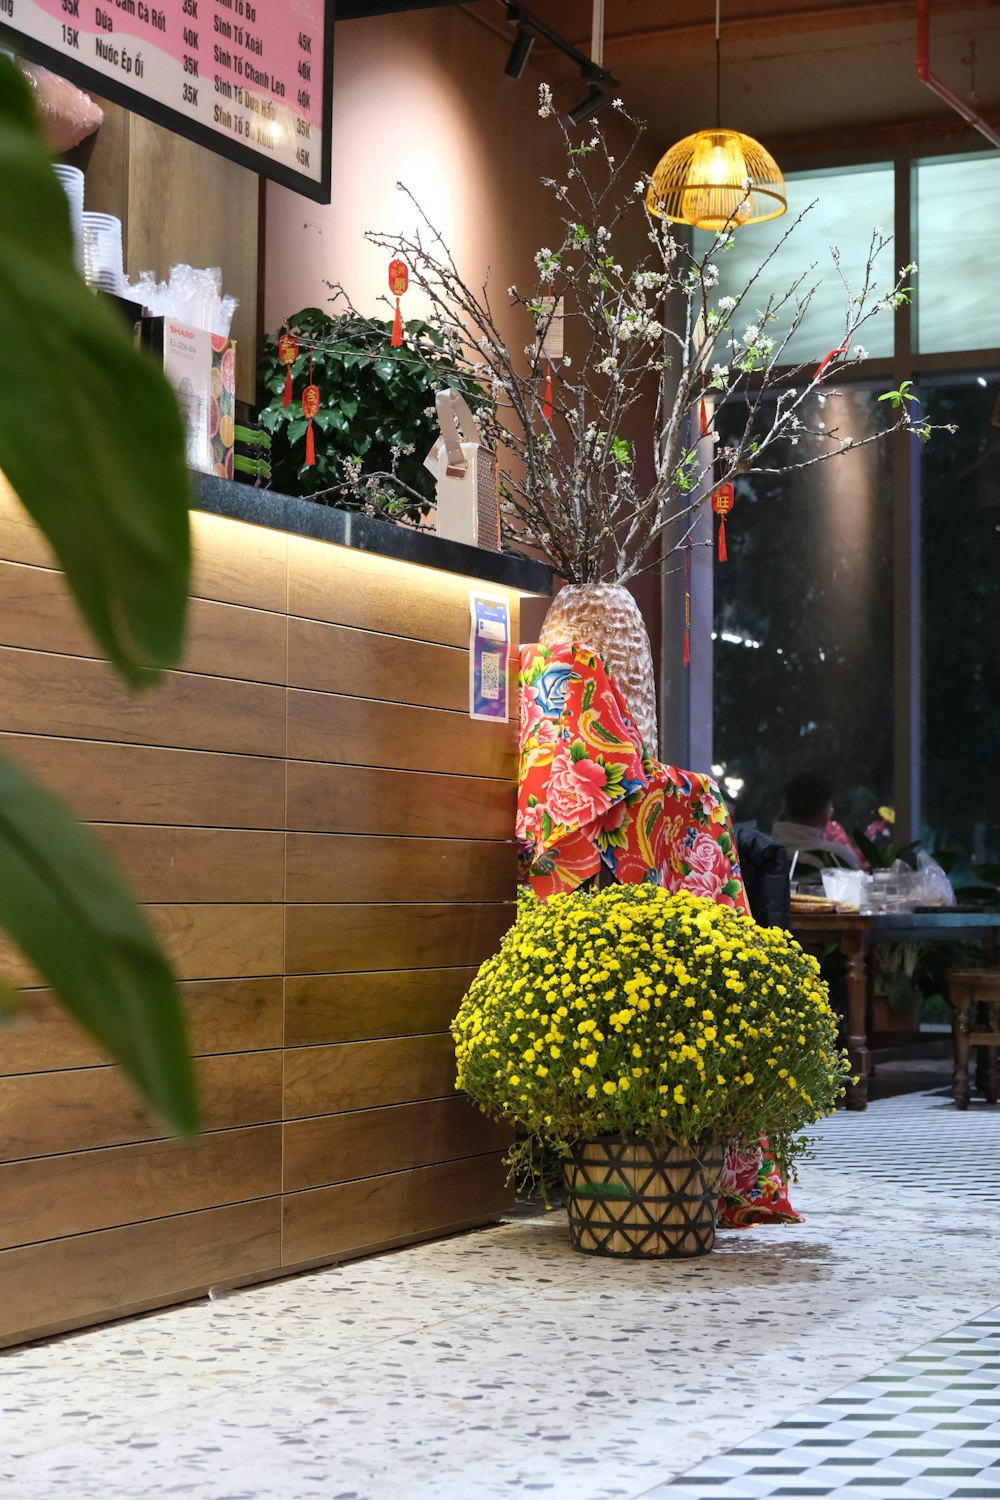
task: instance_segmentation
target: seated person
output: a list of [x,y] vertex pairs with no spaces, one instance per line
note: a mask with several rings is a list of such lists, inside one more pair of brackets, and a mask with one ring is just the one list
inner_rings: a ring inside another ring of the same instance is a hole
[[788,783],[781,812],[772,829],[772,837],[792,854],[797,851],[796,874],[813,872],[817,877],[823,866],[835,865],[852,869],[860,869],[860,859],[853,845],[828,837],[827,828],[833,817],[832,795],[833,783],[827,775],[818,771],[807,771],[798,774]]

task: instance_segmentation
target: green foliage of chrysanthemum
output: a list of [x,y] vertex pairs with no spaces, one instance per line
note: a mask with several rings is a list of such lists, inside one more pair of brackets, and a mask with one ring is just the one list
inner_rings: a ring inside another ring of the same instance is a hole
[[492,1116],[521,1123],[532,1136],[552,1143],[609,1133],[704,1144],[765,1135],[785,1168],[795,1152],[794,1134],[831,1111],[844,1086],[848,1061],[837,1045],[837,1025],[815,960],[784,930],[758,926],[750,917],[683,891],[672,895],[654,886],[618,886],[599,891],[556,895],[544,904],[526,894],[498,954],[483,964],[454,1022],[459,1087]]

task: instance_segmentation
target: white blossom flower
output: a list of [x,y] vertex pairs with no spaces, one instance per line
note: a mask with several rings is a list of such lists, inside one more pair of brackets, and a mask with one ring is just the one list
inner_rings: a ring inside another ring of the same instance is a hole
[[562,363],[564,368],[570,367],[571,363],[571,357],[568,355],[564,355]]
[[612,99],[612,107],[619,110],[623,109],[624,107],[621,97]]
[[548,84],[542,83],[539,87],[539,106],[538,113],[540,117],[547,118],[553,114],[552,99],[552,91]]
[[516,285],[510,285],[507,290],[508,296],[513,298],[517,296],[517,290]]
[[719,299],[718,306],[720,312],[724,315],[729,313],[737,306],[737,300],[731,296],[724,296]]
[[609,375],[618,369],[618,361],[615,356],[610,355],[596,365],[596,369],[600,374]]
[[862,345],[858,344],[853,348],[853,357],[855,360],[860,361],[867,359],[869,356],[867,349]]
[[718,284],[720,275],[719,268],[712,264],[708,264],[704,267],[703,274],[703,280],[706,287],[713,287]]
[[748,324],[744,330],[743,339],[746,345],[755,345],[760,337],[760,330],[758,325]]
[[873,231],[873,237],[880,239],[884,237],[884,231],[882,225],[876,225]]
[[715,363],[711,369],[711,387],[717,389],[724,389],[729,371],[729,367],[727,364]]

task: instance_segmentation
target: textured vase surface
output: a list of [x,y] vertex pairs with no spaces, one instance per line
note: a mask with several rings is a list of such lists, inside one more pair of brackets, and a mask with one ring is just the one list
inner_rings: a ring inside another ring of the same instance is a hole
[[655,681],[650,643],[640,610],[625,586],[610,582],[566,586],[557,594],[547,612],[540,636],[540,644],[578,644],[594,651],[604,659],[611,674],[615,677],[629,711],[651,756],[658,759],[658,736]]

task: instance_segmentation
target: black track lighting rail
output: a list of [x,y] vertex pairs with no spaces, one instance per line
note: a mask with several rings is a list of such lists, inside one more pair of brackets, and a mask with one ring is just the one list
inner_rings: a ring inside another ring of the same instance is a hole
[[586,55],[518,0],[497,0],[506,10],[508,21],[517,27],[509,58],[505,70],[509,77],[520,78],[535,38],[540,37],[577,65],[583,78],[589,86],[587,97],[567,113],[574,124],[579,124],[593,115],[609,101],[606,89],[619,87],[619,81],[612,73]]

